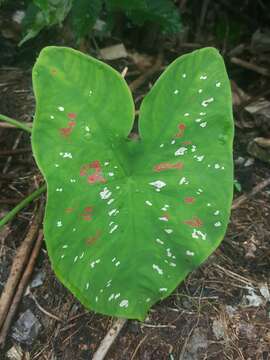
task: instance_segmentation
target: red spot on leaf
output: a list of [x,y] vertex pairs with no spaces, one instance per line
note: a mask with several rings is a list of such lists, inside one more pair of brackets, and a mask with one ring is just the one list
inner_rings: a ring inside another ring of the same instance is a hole
[[98,182],[102,183],[106,183],[106,179],[101,175],[96,173],[95,174],[88,176],[87,179],[88,183],[92,184]]
[[77,114],[75,113],[68,113],[68,117],[71,119],[75,119],[77,116]]
[[90,168],[94,168],[101,171],[101,166],[99,161],[97,160],[95,161],[93,161],[90,165],[89,163]]
[[193,197],[186,197],[184,200],[185,203],[194,203],[195,202],[195,198]]
[[171,169],[182,169],[184,165],[182,164],[184,163],[179,162],[175,164],[165,163],[166,162],[162,163],[161,163],[154,166],[154,171],[159,172]]
[[181,144],[186,145],[192,145],[192,142],[190,141],[185,141]]
[[98,240],[98,239],[101,235],[101,231],[99,230],[97,230],[95,235],[90,237],[85,240],[87,241],[85,241],[87,245],[91,245]]
[[92,221],[92,216],[89,214],[83,214],[81,215],[84,221]]
[[51,69],[51,73],[54,77],[57,73],[57,70],[54,68]]
[[75,127],[76,123],[77,122],[71,121],[73,122],[68,122],[68,126],[65,128],[60,128],[59,131],[61,136],[65,137],[69,137],[72,132],[74,127]]
[[83,210],[86,212],[92,212],[93,210],[93,208],[91,207],[87,207]]
[[203,223],[199,218],[195,217],[193,219],[184,221],[184,223],[190,226],[195,227],[200,227],[204,224]]
[[[93,184],[97,182],[104,183],[106,182],[106,179],[103,177],[102,172],[101,166],[99,161],[97,160],[91,163],[83,165],[80,170],[80,176],[87,176],[87,180],[89,184]],[[90,169],[94,169],[94,173],[89,175],[88,176],[88,172]]]
[[72,208],[66,208],[65,212],[66,210],[66,213],[69,213],[73,212],[74,209]]
[[186,127],[186,125],[182,123],[181,122],[178,126],[178,130],[179,129],[177,134],[174,136],[177,138],[183,137],[184,136],[184,132]]

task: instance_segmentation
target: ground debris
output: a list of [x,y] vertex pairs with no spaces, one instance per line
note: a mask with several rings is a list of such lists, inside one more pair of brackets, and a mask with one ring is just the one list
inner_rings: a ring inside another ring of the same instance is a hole
[[182,360],[197,360],[201,357],[198,356],[202,349],[206,349],[208,345],[208,342],[206,332],[203,328],[196,328],[193,333],[191,337],[187,346],[186,351],[181,359]]
[[7,359],[14,360],[30,360],[30,356],[29,352],[24,353],[20,346],[21,345],[15,344],[8,350],[6,354],[7,358]]
[[221,319],[214,319],[213,322],[212,329],[215,336],[217,340],[224,339],[227,337],[226,334],[227,330],[226,327],[226,323]]
[[35,288],[41,286],[43,283],[46,275],[45,272],[41,271],[37,272],[39,273],[36,273],[30,285],[30,288]]
[[114,60],[122,58],[126,58],[128,55],[125,47],[124,44],[120,43],[121,44],[118,44],[101,49],[100,52],[101,58],[105,60]]
[[248,307],[258,307],[264,304],[269,301],[270,301],[270,295],[269,290],[267,284],[262,284],[259,289],[260,292],[262,296],[258,295],[253,287],[249,286],[246,286],[247,292],[248,290],[248,294],[243,296],[243,304]]
[[41,325],[39,321],[32,312],[32,311],[28,309],[28,310],[21,314],[19,318],[14,325],[12,329],[12,333],[11,335],[13,339],[21,343],[28,344],[26,345],[31,345],[37,337],[41,328]]

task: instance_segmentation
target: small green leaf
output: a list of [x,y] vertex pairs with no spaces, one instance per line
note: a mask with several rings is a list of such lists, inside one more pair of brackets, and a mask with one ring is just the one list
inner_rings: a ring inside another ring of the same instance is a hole
[[137,25],[142,25],[147,22],[151,23],[155,23],[159,25],[161,29],[164,33],[175,33],[179,32],[181,23],[180,20],[179,10],[177,8],[171,0],[141,0],[137,1],[121,0],[107,0],[107,5],[109,9],[116,9],[124,11],[131,20]]
[[234,179],[234,186],[237,191],[240,192],[242,191],[242,187],[240,182],[236,179]]
[[169,295],[186,276],[190,272],[198,266],[215,250],[224,236],[229,217],[233,191],[232,152],[233,127],[230,86],[222,58],[214,48],[206,48],[181,57],[174,61],[160,77],[142,103],[139,122],[140,140],[132,141],[127,138],[134,120],[134,106],[129,89],[124,79],[108,65],[68,48],[48,47],[42,51],[33,69],[33,82],[37,105],[33,129],[32,144],[36,160],[47,182],[48,192],[44,229],[48,253],[57,276],[87,308],[105,314],[128,318],[144,319],[151,305]]
[[25,35],[21,41],[20,40],[19,46],[23,45],[27,41],[33,38],[38,35],[41,30],[45,28],[49,28],[57,24],[59,25],[63,22],[70,10],[72,5],[72,0],[34,0],[29,5],[26,11],[26,14],[23,21],[23,26]]
[[89,2],[89,0],[77,0],[74,4],[71,12],[72,26],[76,36],[78,39],[82,38],[89,34],[90,31],[94,25],[100,13],[102,6],[102,0],[93,0]]

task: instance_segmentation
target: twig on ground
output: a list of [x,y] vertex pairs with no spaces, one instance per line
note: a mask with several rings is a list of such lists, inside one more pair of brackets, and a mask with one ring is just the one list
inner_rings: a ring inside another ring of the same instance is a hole
[[31,148],[22,148],[18,149],[2,150],[0,152],[0,156],[15,155],[27,153],[32,151]]
[[[11,162],[12,160],[12,156],[8,156],[8,157],[2,171],[3,174],[7,173]],[[20,132],[15,140],[15,141],[12,147],[12,150],[16,150],[19,144],[22,137],[23,132]]]
[[262,190],[266,187],[270,185],[270,178],[267,178],[255,186],[250,193],[246,194],[244,194],[235,199],[233,202],[231,209],[234,210],[236,209],[241,205],[247,200]]
[[150,334],[146,334],[140,341],[135,349],[135,351],[134,351],[130,360],[133,360],[135,357],[139,349],[142,344],[146,339],[149,335]]
[[176,327],[175,325],[169,324],[156,324],[158,325],[153,324],[141,323],[141,326],[145,327],[156,328],[170,328],[175,329]]
[[31,254],[30,258],[23,275],[21,279],[11,305],[0,333],[0,347],[3,348],[5,343],[6,337],[10,327],[12,321],[22,297],[32,274],[37,257],[38,257],[43,240],[43,234],[42,230],[40,230],[36,241]]
[[16,127],[26,131],[30,133],[32,132],[31,128],[27,125],[22,122],[16,120],[4,115],[0,114],[0,121],[4,121]]
[[101,342],[100,345],[97,350],[94,354],[92,360],[103,360],[105,357],[110,348],[117,337],[119,333],[125,324],[126,324],[127,320],[125,319],[118,318],[110,329],[104,338]]
[[52,318],[57,321],[62,322],[63,322],[63,320],[57,316],[49,312],[42,307],[37,300],[34,295],[30,292],[30,295],[33,300],[40,311],[42,312],[46,315]]
[[46,186],[45,184],[31,194],[23,200],[16,206],[6,215],[0,220],[0,229],[9,221],[22,209],[25,207],[35,199],[39,197],[42,193],[46,191]]
[[[0,128],[14,129],[18,129],[18,127],[9,123],[3,122],[0,121]],[[25,126],[29,126],[30,128],[32,127],[32,123],[24,123],[26,122],[22,123],[23,125],[28,124]]]
[[226,269],[223,267],[217,264],[213,265],[218,269],[220,270],[227,275],[227,276],[232,278],[236,280],[237,281],[249,286],[253,284],[253,281],[240,275],[235,273],[230,270]]
[[125,67],[124,68],[121,73],[121,75],[124,79],[126,76],[128,71],[128,67],[127,66]]
[[200,296],[198,304],[197,317],[196,323],[194,325],[191,329],[188,335],[185,340],[184,344],[181,350],[181,352],[179,356],[179,360],[183,360],[184,359],[185,351],[186,353],[186,348],[191,337],[194,331],[197,327],[199,323],[201,314],[201,298],[203,291],[204,287],[202,285],[201,289]]
[[240,66],[246,69],[251,70],[258,73],[259,74],[265,76],[270,77],[270,73],[268,69],[265,68],[249,62],[236,57],[231,57],[231,59],[230,59],[232,63]]
[[41,205],[29,228],[28,232],[25,238],[18,249],[14,258],[8,279],[2,292],[0,300],[0,330],[6,317],[15,292],[23,271],[23,270],[27,263],[35,240],[42,220],[43,206]]
[[137,89],[151,76],[155,73],[160,70],[162,64],[163,58],[163,56],[161,52],[158,56],[156,61],[152,67],[150,68],[140,76],[129,84],[129,87],[131,91],[135,91]]

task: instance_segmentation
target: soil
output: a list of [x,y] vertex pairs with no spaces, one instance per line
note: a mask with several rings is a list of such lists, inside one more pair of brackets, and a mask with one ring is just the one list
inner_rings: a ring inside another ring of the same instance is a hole
[[[153,307],[144,323],[133,321],[128,321],[107,355],[106,360],[175,360],[220,359],[265,360],[270,359],[270,298],[264,297],[261,292],[261,288],[269,288],[270,256],[270,187],[267,187],[233,211],[226,236],[221,245],[200,268],[190,274],[186,280],[166,299]],[[41,330],[31,346],[18,344],[24,356],[17,359],[66,360],[74,359],[79,360],[90,359],[112,324],[114,319],[87,311],[59,282],[52,271],[44,244],[32,277],[41,272],[45,274],[42,285],[30,290],[36,300],[34,301],[28,289],[21,302],[15,321],[21,313],[28,309],[32,311],[42,324]],[[1,217],[40,183],[41,177],[32,155],[29,135],[17,129],[7,128],[0,128],[0,185],[0,213]],[[29,50],[30,56],[19,59],[20,50],[15,49],[14,43],[6,40],[8,51],[12,55],[3,57],[0,66],[0,112],[13,118],[31,123],[35,106],[31,82],[31,69],[35,56]],[[0,234],[0,292],[6,282],[14,255],[18,246],[24,238],[34,209],[34,203],[18,214],[14,220],[3,228]],[[265,128],[248,117],[241,107],[234,106],[236,129],[234,158],[238,161],[240,156],[246,160],[251,158],[247,151],[248,142],[255,137],[265,135]],[[235,177],[242,186],[241,192],[248,192],[258,183],[270,176],[269,165],[255,158],[249,167],[236,160]],[[227,65],[230,78],[252,96],[263,92],[267,83],[262,75],[232,65],[227,59]],[[134,64],[131,59],[121,60],[109,63],[120,71],[127,65],[132,76],[126,78],[129,83],[145,70]],[[174,45],[165,47],[163,65],[166,66],[172,59],[190,50]],[[137,107],[146,92],[160,72],[158,72],[133,94]],[[7,353],[16,343],[11,336],[11,328],[5,348],[0,352],[0,359],[8,359]],[[261,299],[261,304],[250,304],[252,292]],[[8,155],[4,152],[15,148],[24,149],[22,153]],[[37,303],[48,312],[58,317],[61,321],[56,320],[37,307]],[[235,191],[235,197],[240,196],[240,192]]]

